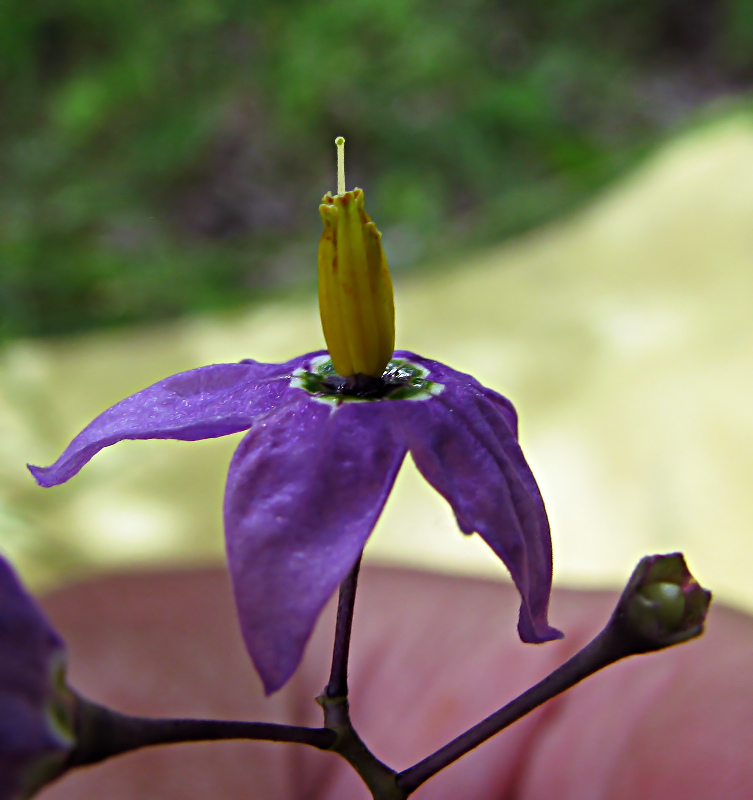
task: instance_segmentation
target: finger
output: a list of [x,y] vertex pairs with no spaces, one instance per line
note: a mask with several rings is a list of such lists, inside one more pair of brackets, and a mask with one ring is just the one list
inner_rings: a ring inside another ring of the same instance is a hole
[[[675,650],[629,660],[597,675],[508,729],[431,780],[413,796],[439,800],[472,794],[478,798],[598,797],[659,796],[708,797],[749,796],[724,793],[730,785],[753,790],[753,777],[747,771],[753,701],[750,619],[722,610],[712,613],[706,637]],[[608,618],[615,598],[609,593],[557,592],[552,605],[555,622],[569,633],[565,641],[537,647],[522,645],[513,632],[517,598],[509,585],[405,571],[364,569],[359,591],[351,664],[351,709],[358,730],[380,758],[399,770],[410,765],[496,709],[550,671],[586,642]],[[299,673],[283,692],[264,700],[239,640],[225,576],[220,571],[107,579],[59,592],[47,605],[71,648],[74,684],[93,698],[133,713],[241,717],[318,725],[321,717],[312,699],[326,683],[333,627],[331,607],[317,629]],[[356,774],[335,756],[296,746],[258,743],[219,743],[172,747],[134,754],[67,778],[44,796],[50,800],[106,794],[116,800],[147,791],[151,797],[204,797],[221,791],[224,798],[247,797],[251,787],[258,798],[368,797]],[[682,796],[671,788],[684,780]]]

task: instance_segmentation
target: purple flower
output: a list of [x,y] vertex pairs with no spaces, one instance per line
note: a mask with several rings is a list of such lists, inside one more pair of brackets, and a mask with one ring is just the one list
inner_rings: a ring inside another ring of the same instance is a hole
[[282,686],[292,675],[323,606],[357,561],[383,507],[408,450],[422,474],[448,500],[464,533],[478,532],[508,568],[522,597],[518,628],[524,642],[542,642],[562,635],[546,622],[551,580],[551,545],[547,518],[538,488],[518,445],[516,414],[510,402],[463,373],[408,352],[394,353],[394,306],[391,280],[378,229],[365,211],[363,190],[345,191],[343,138],[338,136],[338,194],[326,193],[319,208],[324,225],[318,252],[320,314],[328,352],[311,353],[278,365],[250,361],[209,366],[172,376],[125,399],[102,414],[80,433],[50,468],[29,467],[41,486],[51,486],[67,481],[102,448],[124,439],[163,438],[198,440],[249,430],[230,462],[224,508],[227,553],[242,633],[268,694]]
[[35,603],[21,585],[8,563],[0,556],[0,800],[14,800],[27,797],[58,775],[74,743],[72,698],[64,683],[64,644]]
[[541,642],[562,636],[546,622],[551,582],[551,544],[547,518],[539,490],[517,442],[517,416],[509,400],[480,385],[473,377],[412,353],[398,351],[380,379],[350,381],[337,375],[327,352],[310,353],[279,365],[251,361],[207,366],[170,377],[127,398],[101,414],[75,438],[52,467],[29,467],[41,487],[62,484],[78,472],[99,450],[124,439],[161,438],[187,440],[211,438],[248,430],[230,461],[224,507],[228,559],[244,641],[269,694],[282,686],[293,674],[322,607],[357,561],[384,505],[407,451],[425,478],[450,503],[463,533],[478,532],[509,570],[521,596],[518,632],[525,642]]

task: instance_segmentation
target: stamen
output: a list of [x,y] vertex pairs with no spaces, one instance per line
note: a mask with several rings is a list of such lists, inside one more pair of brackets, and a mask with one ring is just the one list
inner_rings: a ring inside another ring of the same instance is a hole
[[334,140],[337,148],[337,191],[338,195],[342,195],[346,192],[345,183],[345,176],[344,153],[345,140],[343,136],[339,136]]
[[319,291],[320,311],[324,335],[335,372],[343,378],[361,374],[380,379],[394,352],[394,305],[391,278],[381,243],[381,235],[364,209],[364,193],[361,189],[346,190],[344,163],[344,138],[339,136],[335,140],[337,151],[337,195],[327,191],[319,208],[324,226],[318,252]]

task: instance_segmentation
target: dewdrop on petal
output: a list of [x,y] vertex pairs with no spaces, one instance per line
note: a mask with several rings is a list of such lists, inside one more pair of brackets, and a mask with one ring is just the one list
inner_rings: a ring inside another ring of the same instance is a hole
[[360,188],[346,192],[344,170],[344,138],[335,139],[338,155],[338,188],[335,196],[329,192],[323,197],[320,211],[324,225],[318,252],[319,299],[322,328],[335,371],[343,377],[362,375],[380,379],[393,354],[395,337],[393,289],[390,274],[381,243],[381,235],[364,209],[364,194]]

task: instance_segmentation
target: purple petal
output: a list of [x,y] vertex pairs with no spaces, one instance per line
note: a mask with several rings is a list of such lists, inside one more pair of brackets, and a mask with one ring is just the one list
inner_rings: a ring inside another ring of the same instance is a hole
[[55,671],[64,661],[64,644],[30,596],[26,592],[5,560],[0,557],[0,800],[15,799],[23,789],[42,784],[58,771],[72,745],[72,740],[51,724],[52,709],[60,702],[56,696]]
[[100,449],[126,439],[147,439],[152,438],[194,440],[219,437],[249,428],[255,416],[269,411],[290,388],[287,379],[294,369],[316,354],[308,354],[283,364],[266,364],[248,361],[237,364],[222,364],[203,367],[174,375],[140,391],[116,404],[101,414],[74,439],[55,463],[48,467],[28,466],[40,486],[48,487],[70,480]]
[[440,362],[425,358],[415,353],[408,351],[395,351],[395,357],[406,358],[412,362],[424,367],[430,371],[429,379],[445,385],[461,383],[481,392],[494,404],[505,419],[516,440],[518,435],[518,420],[517,413],[511,401],[498,393],[482,385],[470,374],[459,372]]
[[224,511],[229,565],[244,639],[268,694],[286,683],[300,662],[304,648],[322,608],[356,562],[378,518],[406,452],[394,435],[387,402],[345,402],[338,406],[315,401],[299,389],[247,434],[233,457],[228,477]]
[[514,411],[509,401],[483,387],[472,377],[410,354],[410,359],[430,368],[429,378],[445,385],[442,393],[422,401],[397,401],[403,434],[416,465],[427,480],[451,504],[461,530],[466,533],[478,532],[508,568],[522,597],[518,629],[523,642],[540,642],[561,637],[561,633],[546,622],[552,575],[551,542],[548,521],[540,492],[517,442]]

